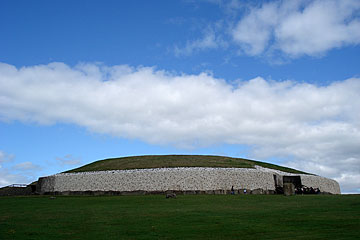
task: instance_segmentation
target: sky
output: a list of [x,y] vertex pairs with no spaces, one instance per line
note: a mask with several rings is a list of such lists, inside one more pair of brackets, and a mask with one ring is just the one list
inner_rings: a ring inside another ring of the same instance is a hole
[[127,1],[96,0],[82,1],[57,0],[51,1],[5,0],[0,2],[0,187],[15,183],[29,183],[41,177],[65,171],[101,159],[137,155],[172,154],[205,154],[247,158],[278,164],[334,179],[340,183],[342,193],[360,193],[360,0],[305,0],[283,1],[206,0],[200,1],[183,0]]

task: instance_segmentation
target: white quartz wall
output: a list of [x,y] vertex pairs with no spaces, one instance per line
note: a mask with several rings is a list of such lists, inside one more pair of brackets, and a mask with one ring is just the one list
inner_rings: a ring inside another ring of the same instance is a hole
[[329,192],[335,194],[339,194],[341,193],[339,184],[334,180],[318,176],[313,175],[309,175],[301,174],[300,177],[301,175],[302,184],[308,187],[319,188],[321,192]]
[[[52,182],[46,183],[42,186],[42,192],[65,191],[135,191],[139,190],[148,191],[155,191],[178,190],[182,191],[191,190],[229,190],[233,185],[235,189],[256,189],[275,190],[273,174],[275,173],[281,175],[297,175],[259,167],[257,169],[235,168],[172,168],[150,169],[122,170],[92,172],[74,173],[63,173],[50,176]],[[340,193],[339,185],[335,181],[328,179],[310,175],[300,175],[305,186],[319,187],[321,191],[330,192],[336,194]]]

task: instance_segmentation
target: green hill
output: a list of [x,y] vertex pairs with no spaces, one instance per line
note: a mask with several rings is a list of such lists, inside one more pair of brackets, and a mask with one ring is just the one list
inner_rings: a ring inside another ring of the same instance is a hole
[[283,172],[309,174],[304,172],[268,163],[245,159],[220,156],[198,155],[146,155],[144,156],[136,156],[116,158],[101,160],[67,171],[65,173],[80,172],[95,171],[118,170],[135,169],[158,168],[190,167],[210,167],[233,168],[253,168],[257,165],[268,168],[284,171]]

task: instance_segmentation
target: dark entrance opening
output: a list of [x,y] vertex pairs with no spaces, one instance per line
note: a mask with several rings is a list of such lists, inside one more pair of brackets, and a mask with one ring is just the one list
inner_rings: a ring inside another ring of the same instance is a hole
[[275,189],[275,193],[278,194],[283,194],[284,192],[283,193],[283,188],[280,176],[278,175],[273,175],[274,179]]
[[36,185],[30,185],[31,189],[31,192],[34,193],[36,192]]
[[300,176],[283,176],[283,183],[292,183],[295,187],[296,188],[300,188],[302,187],[301,178]]

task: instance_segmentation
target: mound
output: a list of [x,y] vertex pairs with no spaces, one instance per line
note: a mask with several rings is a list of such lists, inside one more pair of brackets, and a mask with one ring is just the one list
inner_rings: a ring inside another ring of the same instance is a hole
[[297,170],[263,162],[240,158],[236,158],[220,156],[200,155],[148,155],[144,156],[137,156],[107,159],[94,162],[65,172],[65,173],[86,172],[99,171],[120,170],[139,169],[166,168],[189,167],[201,167],[224,168],[249,168],[254,169],[256,165],[266,168],[283,171],[288,173],[309,174],[298,170]]
[[296,170],[262,162],[239,158],[216,156],[190,155],[155,155],[150,156],[140,156],[117,158],[101,160],[69,171],[38,179],[37,191],[43,194],[124,194],[144,194],[163,193],[169,191],[186,194],[191,193],[222,194],[234,189],[238,194],[247,189],[250,193],[269,194],[277,192],[283,188],[284,184],[292,184],[298,188],[305,186],[318,189],[322,192],[326,192],[336,194],[340,194],[340,188],[336,181]]

